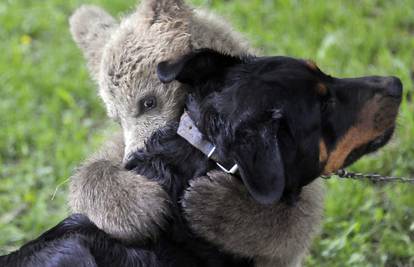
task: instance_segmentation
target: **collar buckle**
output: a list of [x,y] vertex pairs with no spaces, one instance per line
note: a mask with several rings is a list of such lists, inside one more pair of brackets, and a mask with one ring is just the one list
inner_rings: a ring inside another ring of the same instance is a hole
[[[220,169],[229,174],[235,174],[238,170],[238,166],[239,165],[235,164],[229,169],[225,168],[224,166],[217,162],[216,163],[216,164]],[[210,159],[216,150],[216,146],[213,146],[213,147],[210,151],[207,156]]]

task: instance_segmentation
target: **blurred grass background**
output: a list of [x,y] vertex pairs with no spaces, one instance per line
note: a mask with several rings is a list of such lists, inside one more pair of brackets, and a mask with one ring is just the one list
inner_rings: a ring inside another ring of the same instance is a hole
[[[104,140],[104,133],[111,126],[96,95],[95,88],[88,75],[83,58],[70,37],[67,20],[74,9],[84,3],[99,4],[118,17],[134,8],[137,0],[49,0],[45,1],[1,0],[0,5],[0,241],[0,254],[11,251],[55,224],[67,215],[67,180],[73,169]],[[405,96],[402,106],[396,136],[393,142],[380,152],[364,159],[353,166],[354,170],[414,177],[414,105],[412,101],[414,71],[414,0],[361,0],[336,1],[313,0],[309,1],[267,0],[193,0],[194,5],[207,7],[225,16],[265,54],[287,55],[315,60],[322,69],[333,75],[343,77],[369,75],[396,75],[402,79],[405,87]],[[414,186],[392,184],[384,186],[362,182],[333,180],[328,182],[325,222],[322,234],[315,242],[307,262],[307,266],[414,266]]]

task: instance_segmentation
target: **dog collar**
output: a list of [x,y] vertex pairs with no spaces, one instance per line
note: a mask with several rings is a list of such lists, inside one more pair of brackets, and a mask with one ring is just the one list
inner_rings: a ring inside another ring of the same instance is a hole
[[177,134],[183,138],[189,143],[200,151],[210,159],[214,161],[220,169],[227,173],[231,174],[235,174],[238,170],[238,165],[234,164],[231,168],[227,168],[223,166],[224,164],[219,164],[218,156],[216,150],[216,146],[207,140],[203,138],[203,134],[199,131],[194,122],[190,117],[185,111],[181,117],[178,129]]

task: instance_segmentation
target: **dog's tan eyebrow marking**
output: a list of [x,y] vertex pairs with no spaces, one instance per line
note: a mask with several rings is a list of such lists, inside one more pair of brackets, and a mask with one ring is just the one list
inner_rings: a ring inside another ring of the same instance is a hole
[[327,94],[328,90],[326,85],[324,83],[320,82],[316,85],[316,90],[317,94],[322,96]]
[[315,71],[319,69],[316,63],[312,60],[305,60],[306,65],[310,68],[310,69]]

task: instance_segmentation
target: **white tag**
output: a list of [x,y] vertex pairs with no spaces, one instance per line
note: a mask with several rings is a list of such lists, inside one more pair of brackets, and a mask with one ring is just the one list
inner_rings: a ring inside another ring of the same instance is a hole
[[177,132],[177,134],[186,140],[192,145],[202,152],[204,154],[207,156],[211,156],[210,153],[214,148],[213,144],[204,139],[202,134],[198,129],[195,124],[186,112],[185,111],[181,117],[179,126]]

